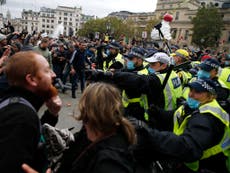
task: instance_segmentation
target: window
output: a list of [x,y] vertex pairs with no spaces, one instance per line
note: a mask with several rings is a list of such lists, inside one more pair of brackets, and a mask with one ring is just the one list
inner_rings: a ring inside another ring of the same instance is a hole
[[60,20],[63,18],[59,17],[59,21]]
[[49,25],[47,25],[47,28],[49,28]]
[[42,28],[45,28],[45,25],[42,25]]
[[51,20],[51,23],[54,23],[54,20]]
[[68,16],[68,13],[64,13],[64,16]]
[[189,35],[189,31],[187,30],[186,29],[184,39],[187,40]]
[[67,19],[67,17],[64,17],[64,21],[68,20]]
[[179,12],[176,12],[176,15],[175,20],[179,20]]
[[45,19],[42,19],[42,22],[45,22]]
[[47,23],[49,23],[50,22],[47,18]]

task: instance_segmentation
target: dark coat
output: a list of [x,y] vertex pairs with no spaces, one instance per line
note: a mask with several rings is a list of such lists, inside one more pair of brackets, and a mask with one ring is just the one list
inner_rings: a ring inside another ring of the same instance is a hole
[[125,136],[120,132],[107,137],[101,140],[96,143],[89,142],[86,138],[86,134],[82,131],[76,138],[75,143],[72,144],[69,150],[65,153],[63,161],[62,167],[59,172],[71,173],[127,173],[134,173],[134,164],[132,156],[129,150],[129,145],[127,140]]
[[[139,98],[142,94],[146,94],[148,101],[149,105],[153,104],[158,106],[159,107],[163,108],[165,104],[164,94],[163,92],[162,85],[160,80],[157,76],[156,74],[144,75],[140,75],[130,72],[116,72],[112,75],[110,72],[106,73],[102,72],[97,72],[94,74],[92,74],[92,78],[89,80],[96,81],[102,81],[115,84],[116,86],[122,90],[125,90],[126,93],[129,98]],[[136,104],[130,104],[125,110],[125,115],[128,116],[132,116],[140,120],[144,120],[144,112],[142,108],[138,107],[138,103]]]
[[[26,163],[38,170],[41,171],[41,164],[44,164],[45,158],[42,153],[38,146],[40,139],[41,135],[40,130],[40,121],[38,116],[36,112],[30,107],[26,105],[19,103],[12,103],[0,109],[0,168],[1,172],[22,173],[21,164]],[[22,97],[31,103],[36,110],[38,111],[44,102],[44,101],[37,96],[30,92],[24,89],[14,87],[6,91],[1,97],[1,99],[5,99],[14,96]],[[47,110],[42,118],[41,122],[47,122],[54,126],[57,122],[57,118],[52,117],[52,116]]]

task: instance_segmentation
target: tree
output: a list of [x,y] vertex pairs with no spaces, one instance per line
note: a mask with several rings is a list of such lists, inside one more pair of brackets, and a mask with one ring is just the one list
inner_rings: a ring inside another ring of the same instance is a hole
[[121,35],[126,35],[124,36],[130,37],[134,34],[134,30],[130,24],[129,22],[124,22],[121,20],[115,17],[107,17],[101,19],[91,20],[87,21],[79,31],[78,33],[80,36],[89,37],[89,36],[98,32],[102,34],[108,33],[110,36],[116,39],[119,39]]
[[152,19],[150,20],[149,20],[146,26],[146,30],[148,34],[148,38],[151,39],[150,34],[151,36],[151,32],[155,25],[159,23],[161,21],[156,19]]
[[221,36],[221,32],[223,25],[223,20],[221,15],[218,11],[218,9],[211,5],[206,7],[204,6],[199,9],[196,15],[197,16],[192,19],[193,29],[192,42],[196,44],[198,46],[202,48],[211,47],[215,47],[217,44]]

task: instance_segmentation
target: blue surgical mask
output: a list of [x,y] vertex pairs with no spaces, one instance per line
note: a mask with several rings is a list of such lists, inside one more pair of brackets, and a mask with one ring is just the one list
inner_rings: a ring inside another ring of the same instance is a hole
[[188,97],[187,101],[186,101],[188,105],[191,109],[195,109],[199,107],[200,103],[200,102],[192,98]]
[[108,49],[107,48],[105,53],[108,55],[110,55],[110,50]]
[[127,64],[127,69],[131,70],[135,69],[134,62],[133,61],[129,61],[128,59]]
[[153,68],[149,67],[148,66],[148,70],[150,74],[151,74],[155,73],[155,70]]
[[174,65],[175,67],[176,63],[175,61],[172,57],[171,59],[171,63],[170,61],[171,65]]
[[197,74],[198,79],[209,79],[210,77],[210,73],[206,71],[202,70],[199,70]]
[[230,65],[230,61],[225,61],[225,66],[229,66]]

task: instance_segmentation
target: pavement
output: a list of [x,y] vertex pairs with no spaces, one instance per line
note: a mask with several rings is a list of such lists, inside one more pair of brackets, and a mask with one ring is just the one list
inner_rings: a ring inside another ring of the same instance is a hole
[[[59,93],[59,95],[62,101],[62,106],[61,110],[59,114],[59,119],[57,124],[56,127],[60,129],[69,128],[75,127],[74,128],[74,129],[70,131],[73,132],[73,133],[81,129],[82,123],[78,121],[74,118],[74,115],[77,115],[79,112],[77,107],[79,99],[80,99],[81,95],[81,91],[79,90],[76,91],[76,94],[77,98],[73,99],[71,96],[71,92],[72,91],[68,90],[64,93],[63,94],[60,90]],[[44,104],[43,106],[38,113],[40,117],[46,109],[46,107]]]

